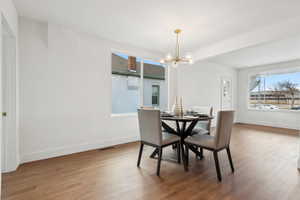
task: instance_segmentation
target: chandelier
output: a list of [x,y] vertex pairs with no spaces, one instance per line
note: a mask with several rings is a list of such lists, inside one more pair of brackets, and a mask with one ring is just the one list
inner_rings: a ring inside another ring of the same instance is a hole
[[188,55],[181,57],[180,54],[179,39],[179,35],[182,31],[181,29],[177,29],[173,32],[176,34],[176,43],[175,52],[175,56],[170,55],[172,54],[167,54],[167,56],[159,62],[164,63],[171,63],[175,65],[173,66],[177,66],[178,63],[188,63],[192,64],[193,62],[192,57],[189,55]]

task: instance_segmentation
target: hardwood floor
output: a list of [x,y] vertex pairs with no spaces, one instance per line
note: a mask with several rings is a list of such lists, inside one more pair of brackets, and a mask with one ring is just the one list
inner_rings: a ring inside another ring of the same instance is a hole
[[149,199],[184,199],[235,200],[239,199],[246,200],[269,200],[300,199],[300,174],[297,169],[297,161],[299,154],[299,138],[296,131],[246,125],[235,125],[232,137],[231,149],[236,171],[232,175],[225,151],[220,154],[220,162],[223,178],[221,184],[217,180],[213,158],[210,152],[204,151],[205,158],[201,160],[196,160],[192,153],[190,157],[190,165],[189,172],[185,172],[182,165],[176,163],[176,151],[166,147],[163,157],[174,162],[161,161],[161,177],[156,177],[156,160],[148,158],[153,149],[149,147],[145,148],[140,168],[136,167],[139,145],[138,143],[133,143],[121,145],[111,148],[86,152],[40,161],[24,164],[15,172],[3,175],[2,194],[2,199],[9,200],[104,200],[116,199],[120,200]]

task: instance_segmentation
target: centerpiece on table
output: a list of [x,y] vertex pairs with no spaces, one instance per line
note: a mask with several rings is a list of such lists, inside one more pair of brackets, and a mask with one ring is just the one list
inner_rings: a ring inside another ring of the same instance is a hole
[[175,116],[183,116],[184,112],[183,112],[182,97],[180,97],[180,101],[178,104],[178,98],[176,95],[175,102],[175,103],[172,108],[172,112],[173,112]]

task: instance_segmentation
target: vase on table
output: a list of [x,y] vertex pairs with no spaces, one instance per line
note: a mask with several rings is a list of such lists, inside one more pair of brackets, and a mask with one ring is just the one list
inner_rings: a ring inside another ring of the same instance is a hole
[[172,108],[172,112],[173,112],[175,116],[183,116],[183,109],[182,102],[182,98],[180,98],[180,103],[178,103],[178,99],[176,96],[175,102]]

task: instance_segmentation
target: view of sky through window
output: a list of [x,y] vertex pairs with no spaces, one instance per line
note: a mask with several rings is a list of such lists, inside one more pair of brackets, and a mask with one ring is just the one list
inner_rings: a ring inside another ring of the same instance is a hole
[[[144,60],[143,59],[144,63],[155,65],[157,65],[161,67],[163,67],[165,66],[161,64],[161,63],[149,60]],[[121,53],[113,53],[125,59],[128,59],[128,55]],[[136,59],[137,62],[141,62],[142,59],[138,57]]]
[[298,85],[299,90],[300,88],[300,72],[296,72],[294,73],[279,74],[275,74],[268,76],[267,75],[266,84],[266,88],[267,90],[272,89],[273,86],[279,82],[282,81],[288,80]]

